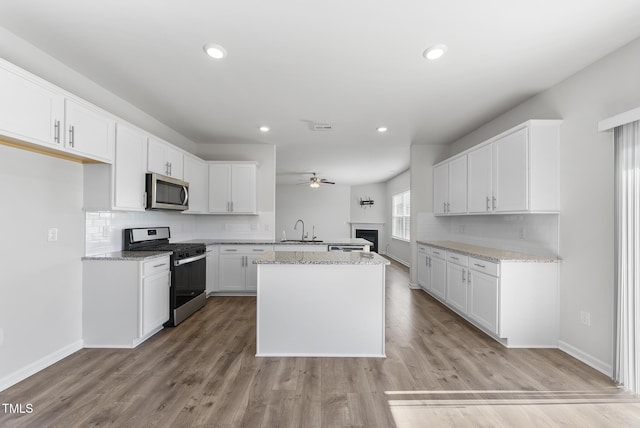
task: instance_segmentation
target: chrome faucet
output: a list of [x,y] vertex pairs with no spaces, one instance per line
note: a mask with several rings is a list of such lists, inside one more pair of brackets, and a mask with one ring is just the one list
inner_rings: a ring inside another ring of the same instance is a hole
[[298,223],[302,223],[302,236],[301,240],[303,241],[305,238],[304,226],[304,222],[302,219],[298,219],[295,224],[294,226],[294,230],[297,230]]

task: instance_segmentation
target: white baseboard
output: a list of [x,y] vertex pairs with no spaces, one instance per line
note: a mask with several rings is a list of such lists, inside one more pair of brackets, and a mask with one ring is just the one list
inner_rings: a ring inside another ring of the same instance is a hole
[[416,283],[409,282],[409,288],[412,289],[423,289]]
[[606,375],[612,378],[613,371],[612,366],[602,361],[567,343],[562,341],[558,341],[558,348],[564,352],[597,370]]
[[400,259],[388,253],[384,253],[384,256],[388,258],[390,258],[399,263],[409,268],[410,268],[410,262]]
[[40,359],[13,373],[0,379],[0,392],[18,383],[36,373],[50,366],[83,348],[83,341],[81,340],[60,349],[57,351]]

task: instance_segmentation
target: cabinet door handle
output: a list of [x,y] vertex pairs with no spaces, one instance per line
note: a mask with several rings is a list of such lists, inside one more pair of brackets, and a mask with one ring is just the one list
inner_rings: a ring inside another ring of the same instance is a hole
[[238,250],[236,249],[226,249],[223,251],[228,252],[235,252]]
[[482,268],[486,268],[486,266],[481,264],[475,263],[473,264],[476,266]]
[[58,120],[56,120],[54,126],[54,139],[55,143],[60,143],[60,121]]
[[454,256],[451,256],[451,258],[455,260],[459,260],[459,258]]
[[492,207],[494,211],[496,210],[497,200],[495,196],[493,196],[492,199]]
[[443,202],[443,213],[446,213],[446,202]]
[[72,125],[70,125],[69,130],[69,144],[71,147],[75,147],[74,134],[74,126]]
[[486,211],[490,211],[491,210],[490,203],[491,199],[488,195],[486,198]]
[[256,252],[264,252],[264,250],[262,249],[254,249],[251,251]]
[[234,212],[234,202],[232,201],[230,202],[231,208],[231,212]]
[[466,280],[466,270],[463,269],[462,272],[462,281],[465,282]]
[[468,280],[467,282],[469,283],[467,284],[471,284],[472,280],[472,275],[471,271],[469,271],[467,276]]
[[168,263],[160,263],[162,264],[158,264],[153,266],[154,268],[158,268],[164,266],[168,265],[166,264]]

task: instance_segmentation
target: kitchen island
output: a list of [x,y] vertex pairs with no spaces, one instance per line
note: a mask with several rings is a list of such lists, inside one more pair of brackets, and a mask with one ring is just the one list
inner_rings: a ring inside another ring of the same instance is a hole
[[255,260],[258,274],[257,287],[257,356],[385,357],[385,267],[391,262],[375,253],[359,252],[301,252],[277,251],[268,253]]

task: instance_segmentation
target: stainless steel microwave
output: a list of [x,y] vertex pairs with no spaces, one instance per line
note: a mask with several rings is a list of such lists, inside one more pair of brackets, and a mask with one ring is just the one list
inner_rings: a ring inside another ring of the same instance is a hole
[[154,173],[148,173],[146,176],[146,208],[152,210],[176,210],[183,211],[188,209],[189,193],[189,183],[184,181]]

